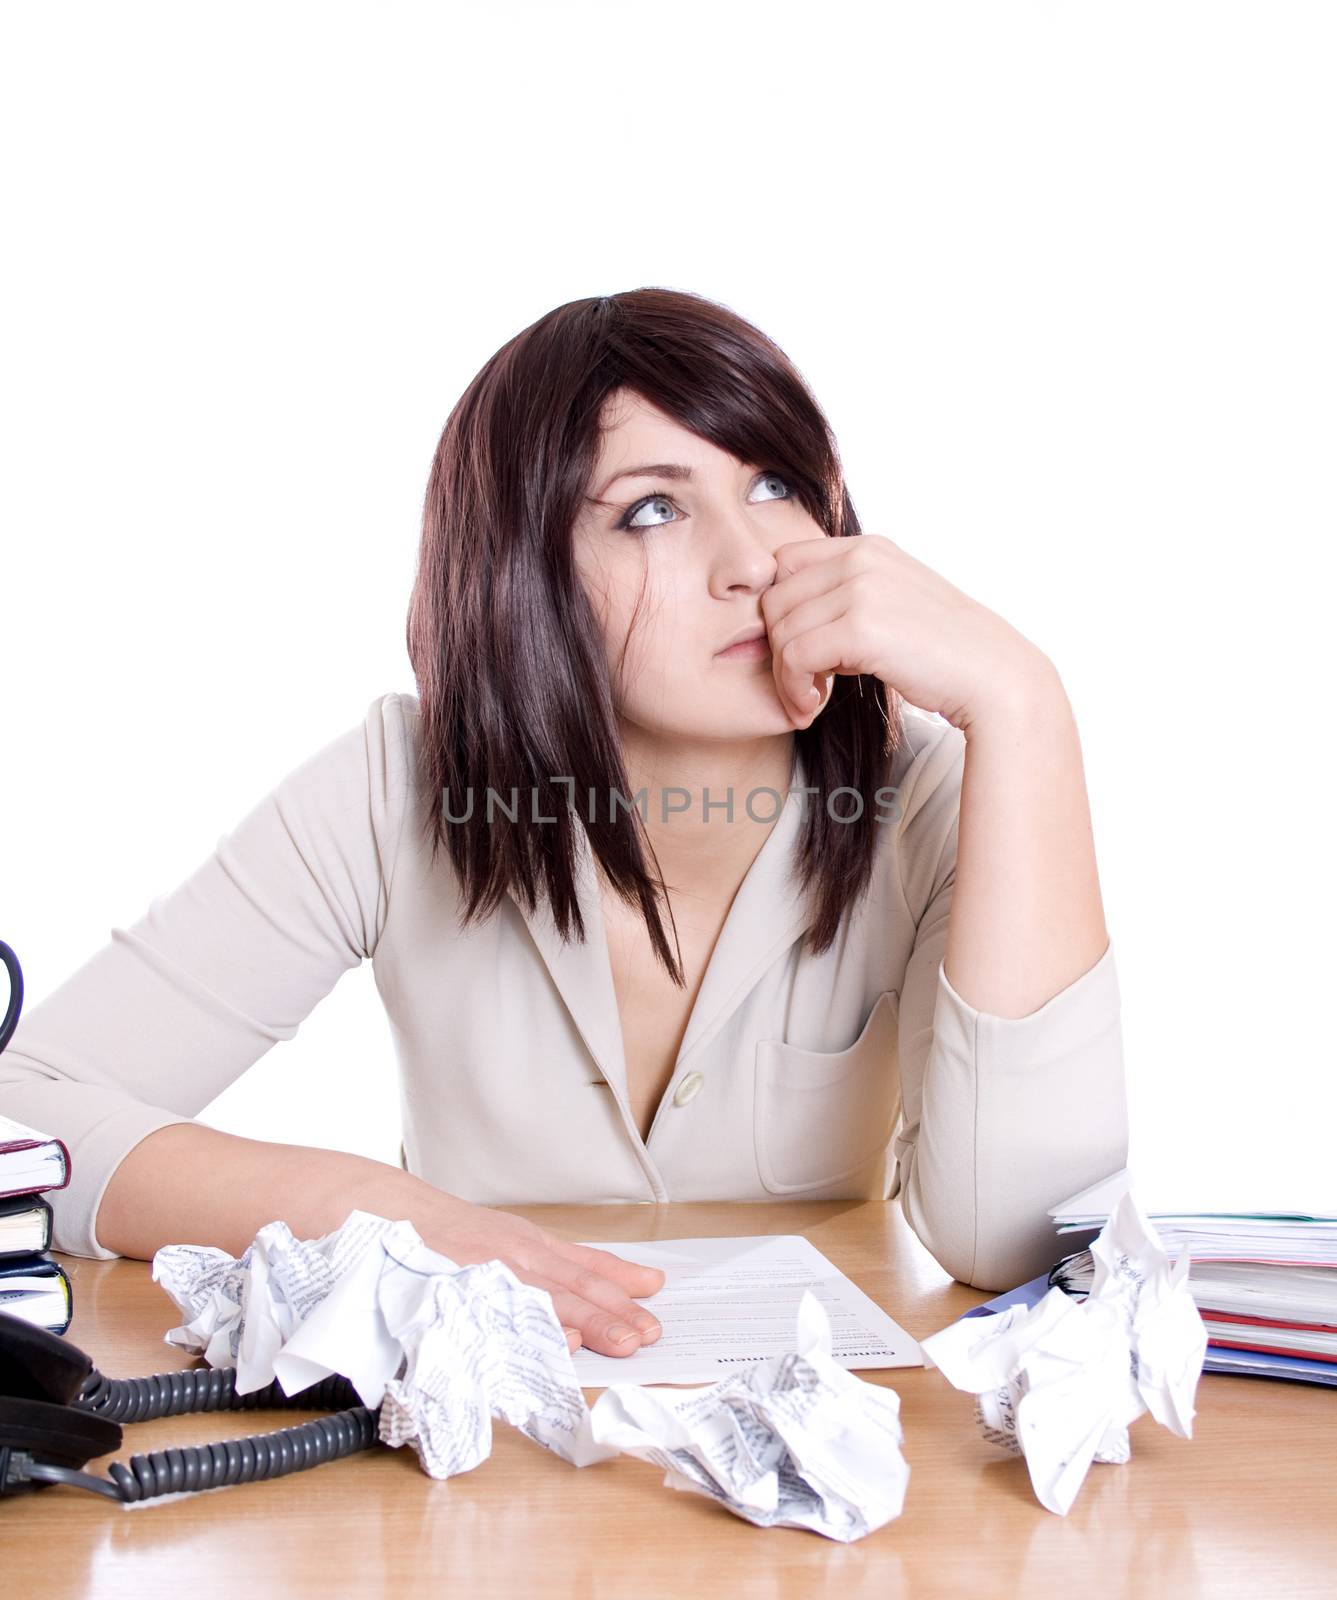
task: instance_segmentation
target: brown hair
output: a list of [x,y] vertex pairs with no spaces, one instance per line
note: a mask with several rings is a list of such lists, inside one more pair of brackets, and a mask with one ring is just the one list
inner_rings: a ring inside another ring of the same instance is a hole
[[[834,436],[807,384],[780,348],[731,309],[695,294],[655,286],[561,304],[503,345],[470,383],[448,418],[435,453],[425,497],[419,562],[408,615],[407,643],[421,702],[419,757],[434,858],[443,836],[465,892],[464,921],[491,913],[509,888],[531,912],[543,891],[561,937],[586,936],[576,893],[577,818],[608,881],[629,904],[640,904],[656,954],[680,986],[685,976],[666,939],[656,900],[663,883],[648,872],[643,822],[632,806],[633,826],[575,812],[570,794],[628,792],[602,630],[577,571],[571,535],[596,465],[605,400],[619,388],[631,390],[738,460],[779,472],[827,536],[854,537],[862,532],[844,481]],[[848,785],[867,798],[886,782],[902,736],[901,697],[873,676],[835,675],[830,702],[808,729],[795,730],[796,752],[819,796]],[[822,802],[807,805],[797,865],[812,912],[807,937],[817,954],[833,943],[842,916],[868,886],[882,826],[868,802],[859,820],[834,820]],[[534,819],[446,821],[446,794],[482,793],[489,786],[505,797],[513,788],[537,796]]]

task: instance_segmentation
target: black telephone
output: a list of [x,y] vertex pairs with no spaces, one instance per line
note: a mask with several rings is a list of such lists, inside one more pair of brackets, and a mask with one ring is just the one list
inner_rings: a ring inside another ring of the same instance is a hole
[[[378,1441],[379,1409],[364,1406],[352,1382],[338,1373],[288,1397],[276,1382],[245,1395],[236,1394],[234,1370],[203,1367],[139,1378],[111,1379],[98,1372],[90,1358],[68,1340],[0,1310],[0,1497],[64,1483],[124,1502],[281,1476],[371,1447]],[[110,1464],[106,1479],[80,1470],[91,1459],[120,1448],[122,1423],[190,1412],[285,1407],[336,1410],[336,1414],[277,1431],[198,1446],[170,1448]]]

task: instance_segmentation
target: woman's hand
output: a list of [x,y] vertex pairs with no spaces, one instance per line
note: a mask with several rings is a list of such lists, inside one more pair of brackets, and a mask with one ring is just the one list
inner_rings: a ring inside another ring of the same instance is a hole
[[1014,690],[1051,668],[1048,658],[998,614],[981,605],[883,536],[863,536],[793,541],[776,549],[777,576],[760,597],[778,693],[796,728],[807,728],[827,703],[835,675],[872,674],[915,706],[939,714],[962,731],[988,705],[1008,702]]
[[631,1297],[651,1295],[663,1287],[665,1276],[661,1269],[633,1264],[610,1252],[566,1242],[516,1214],[469,1203],[439,1190],[429,1213],[415,1213],[415,1225],[426,1244],[464,1266],[499,1258],[525,1283],[548,1291],[571,1350],[582,1346],[608,1356],[625,1356],[658,1339],[663,1329],[655,1317]]

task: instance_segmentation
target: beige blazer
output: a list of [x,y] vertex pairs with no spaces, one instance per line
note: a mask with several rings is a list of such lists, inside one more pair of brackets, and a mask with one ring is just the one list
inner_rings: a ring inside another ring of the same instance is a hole
[[984,1289],[1011,1287],[1050,1265],[1060,1252],[1045,1209],[1124,1164],[1127,1129],[1118,986],[1111,944],[1096,964],[1034,1014],[1010,1020],[974,1010],[950,986],[942,967],[951,904],[965,738],[956,728],[907,706],[906,739],[893,772],[901,815],[886,823],[873,885],[830,949],[819,958],[800,951],[805,912],[788,874],[802,813],[794,788],[736,896],[700,987],[670,1083],[643,1141],[629,1109],[619,1020],[592,857],[582,830],[581,899],[590,940],[564,946],[544,909],[529,915],[509,896],[487,924],[459,931],[457,881],[444,851],[430,864],[413,759],[420,712],[413,695],[379,696],[358,724],[302,763],[220,840],[213,854],[25,1015],[0,1062],[0,1111],[67,1141],[74,1171],[69,1188],[51,1193],[58,1250],[108,1258],[93,1229],[97,1206],[117,1163],[151,1130],[193,1117],[279,1040],[286,1040],[345,972],[371,957],[398,1058],[405,1167],[443,1190],[482,1204],[901,1197],[910,1225],[950,1275]]

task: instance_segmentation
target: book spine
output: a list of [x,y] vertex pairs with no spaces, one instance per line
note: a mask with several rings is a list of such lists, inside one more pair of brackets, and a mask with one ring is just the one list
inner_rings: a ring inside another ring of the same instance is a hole
[[[63,1266],[46,1256],[34,1256],[32,1265],[51,1269],[42,1276],[59,1281],[63,1300],[63,1314],[58,1324],[40,1322],[36,1323],[57,1334],[65,1334],[72,1321],[73,1297],[71,1281]],[[4,1279],[0,1275],[0,1310],[28,1322],[37,1321],[24,1306],[29,1296],[15,1293],[6,1294],[3,1287]],[[9,1265],[12,1271],[12,1257]]]
[[36,1194],[62,1189],[69,1185],[71,1172],[71,1160],[68,1148],[63,1140],[55,1137],[44,1141],[23,1141],[0,1146],[0,1156],[8,1152],[44,1148],[49,1145],[56,1147],[60,1154],[62,1165],[62,1173],[58,1182],[39,1185],[35,1188],[0,1189],[0,1199],[31,1193]]

